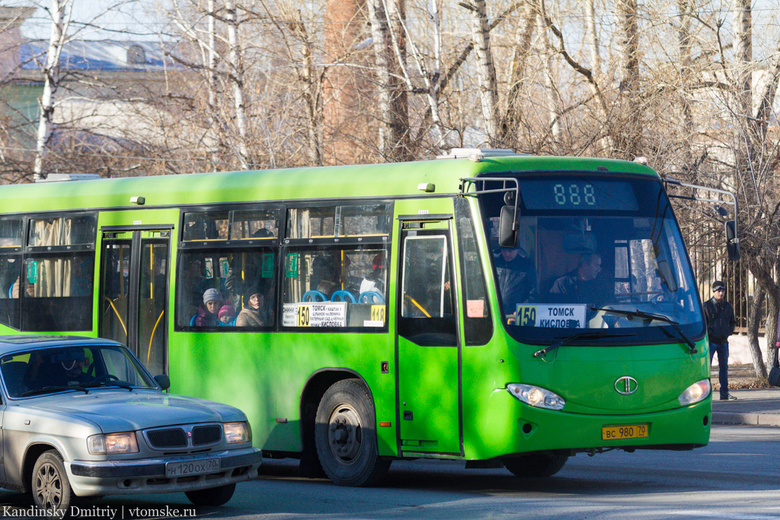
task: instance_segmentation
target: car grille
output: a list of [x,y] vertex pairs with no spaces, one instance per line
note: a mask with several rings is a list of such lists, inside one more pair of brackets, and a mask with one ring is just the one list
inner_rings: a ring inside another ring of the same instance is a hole
[[202,425],[155,429],[145,431],[144,433],[149,445],[153,448],[158,449],[171,449],[196,447],[203,447],[218,443],[222,438],[222,425],[214,424]]

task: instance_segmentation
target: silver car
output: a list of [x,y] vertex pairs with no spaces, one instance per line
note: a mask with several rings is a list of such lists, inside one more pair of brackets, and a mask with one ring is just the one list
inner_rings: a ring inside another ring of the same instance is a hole
[[222,505],[232,497],[237,482],[256,478],[262,457],[261,450],[252,447],[250,428],[245,415],[238,409],[214,402],[166,394],[169,383],[167,376],[152,377],[124,345],[107,340],[57,336],[0,336],[0,374],[3,394],[0,408],[0,486],[32,494],[35,507],[50,512],[68,512],[72,496],[183,492],[195,505]]

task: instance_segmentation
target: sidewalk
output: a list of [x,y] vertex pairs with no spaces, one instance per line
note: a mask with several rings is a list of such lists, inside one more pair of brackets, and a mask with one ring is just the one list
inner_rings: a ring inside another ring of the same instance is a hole
[[729,393],[738,399],[734,401],[721,401],[717,390],[713,391],[712,412],[712,424],[737,424],[771,426],[780,426],[780,388],[775,387],[766,389],[733,389]]

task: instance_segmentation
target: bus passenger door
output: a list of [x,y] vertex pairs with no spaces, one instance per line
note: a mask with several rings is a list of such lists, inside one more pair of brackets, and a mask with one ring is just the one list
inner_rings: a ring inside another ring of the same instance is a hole
[[397,349],[400,449],[407,454],[413,452],[461,454],[460,393],[460,362],[455,291],[456,287],[453,268],[450,219],[420,220],[420,216],[414,216],[415,220],[406,220],[401,216],[401,248],[397,322]]
[[170,230],[107,230],[103,228],[101,263],[100,311],[99,336],[127,344],[153,375],[167,373],[167,307]]

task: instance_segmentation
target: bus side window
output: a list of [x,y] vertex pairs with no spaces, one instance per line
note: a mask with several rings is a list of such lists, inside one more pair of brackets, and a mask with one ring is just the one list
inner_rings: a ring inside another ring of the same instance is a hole
[[455,202],[456,222],[458,232],[461,270],[463,278],[461,286],[463,293],[462,300],[464,307],[464,336],[466,345],[485,345],[490,339],[493,332],[493,326],[490,314],[489,300],[487,294],[483,265],[480,259],[472,216],[468,201],[463,198],[457,198]]

